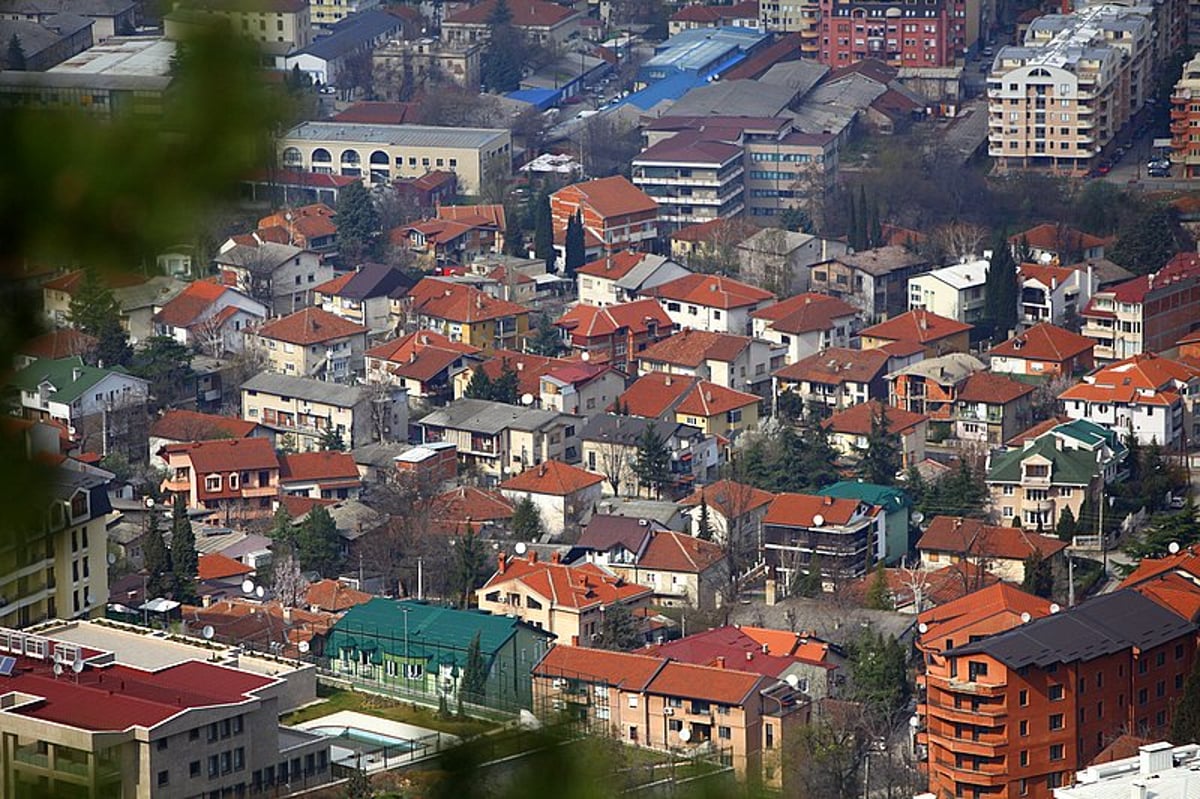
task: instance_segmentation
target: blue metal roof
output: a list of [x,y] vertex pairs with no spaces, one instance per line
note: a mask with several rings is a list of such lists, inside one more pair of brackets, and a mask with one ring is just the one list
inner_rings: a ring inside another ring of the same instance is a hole
[[399,30],[403,24],[399,17],[382,10],[368,10],[349,16],[332,27],[328,35],[318,38],[300,52],[328,61],[342,57],[371,42],[377,38]]
[[506,94],[507,98],[528,103],[532,105],[540,111],[544,111],[555,105],[561,99],[562,89],[529,88],[513,91]]
[[644,111],[648,110],[663,100],[677,100],[692,89],[705,83],[706,78],[690,73],[677,73],[654,83],[642,90],[631,94],[613,107],[618,107],[627,103],[631,104]]

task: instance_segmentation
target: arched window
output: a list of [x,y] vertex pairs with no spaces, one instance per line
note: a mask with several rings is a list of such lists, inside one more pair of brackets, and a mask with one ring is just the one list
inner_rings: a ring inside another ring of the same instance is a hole
[[303,164],[303,157],[301,152],[298,148],[292,147],[287,147],[283,153],[283,163],[285,167],[301,167]]
[[323,148],[316,148],[312,154],[312,159],[313,163],[330,163],[332,159],[329,151]]
[[354,150],[346,150],[342,152],[340,159],[343,165],[350,164],[358,165],[361,161],[359,153]]
[[384,151],[376,150],[370,156],[370,163],[372,166],[381,165],[385,167],[389,165],[390,161],[388,154]]

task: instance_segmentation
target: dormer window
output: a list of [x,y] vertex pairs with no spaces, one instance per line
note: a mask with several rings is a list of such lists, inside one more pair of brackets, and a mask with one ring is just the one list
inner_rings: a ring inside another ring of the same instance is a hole
[[74,494],[71,499],[71,517],[73,521],[87,517],[89,505],[87,492],[79,491]]

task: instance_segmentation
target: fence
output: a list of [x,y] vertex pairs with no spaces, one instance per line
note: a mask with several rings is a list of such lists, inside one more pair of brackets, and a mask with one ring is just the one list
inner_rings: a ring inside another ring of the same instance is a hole
[[[418,690],[406,689],[400,682],[384,682],[376,679],[359,677],[348,673],[331,671],[326,663],[318,662],[317,666],[319,683],[333,687],[354,690],[420,705],[439,710],[440,696],[436,693]],[[464,701],[462,705],[465,714],[472,717],[503,723],[511,721],[523,708],[497,702],[503,706],[482,705]],[[457,712],[458,701],[456,696],[445,696],[450,712]]]

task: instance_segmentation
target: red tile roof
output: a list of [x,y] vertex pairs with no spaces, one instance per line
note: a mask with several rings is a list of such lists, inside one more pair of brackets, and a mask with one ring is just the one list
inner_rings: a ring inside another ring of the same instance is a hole
[[575,273],[615,280],[621,279],[650,255],[647,253],[628,251],[622,251],[587,263],[577,269]]
[[675,325],[657,300],[648,298],[601,308],[583,303],[577,304],[556,321],[555,325],[570,332],[572,336],[587,338],[610,336],[619,331],[637,336],[647,334],[652,324],[657,331],[667,335]]
[[349,453],[333,451],[321,451],[319,452],[287,453],[279,456],[280,472],[280,482],[351,482],[358,485],[360,478],[354,458]]
[[367,328],[316,307],[310,307],[262,325],[257,331],[260,337],[301,345],[317,344],[357,335],[366,335]]
[[1179,361],[1169,359],[1150,353],[1144,353],[1107,365],[1088,376],[1085,381],[1072,386],[1059,395],[1059,399],[1144,404],[1169,405],[1179,398],[1178,384],[1185,384],[1200,374],[1200,370]]
[[716,168],[742,158],[743,151],[741,147],[721,141],[714,140],[703,131],[690,130],[681,132],[669,138],[661,140],[642,151],[636,158],[638,164],[674,164],[681,163],[689,165],[700,164]]
[[198,576],[201,581],[218,580],[242,576],[253,573],[254,569],[236,560],[219,553],[199,554],[198,561]]
[[366,357],[377,358],[389,362],[388,370],[394,374],[424,382],[430,380],[465,355],[475,355],[479,353],[479,349],[461,342],[455,342],[443,335],[433,331],[422,330],[380,344],[366,351]]
[[[1151,291],[1172,283],[1193,278],[1200,277],[1200,255],[1193,253],[1178,253],[1165,266],[1156,273],[1139,276],[1096,293],[1111,293],[1118,302],[1130,304],[1140,304]],[[1104,315],[1104,312],[1093,311],[1094,298],[1082,313],[1086,316]]]
[[623,176],[618,175],[577,183],[555,192],[555,196],[563,192],[578,193],[585,204],[590,206],[596,213],[605,218],[626,216],[651,211],[657,211],[659,205],[648,195]]
[[409,293],[415,313],[435,318],[468,324],[505,317],[528,314],[528,309],[520,305],[492,297],[484,292],[469,286],[424,277]]
[[762,289],[723,276],[706,274],[689,274],[645,290],[648,295],[709,307],[724,309],[738,308],[756,305],[776,299],[773,294]]
[[279,498],[279,502],[290,518],[295,519],[302,517],[318,505],[325,506],[336,504],[336,500],[300,496],[284,495]]
[[[789,648],[777,650],[768,644],[765,652],[763,643],[737,626],[726,625],[714,628],[663,644],[643,649],[646,654],[669,658],[675,661],[696,665],[726,669],[778,678],[783,672],[801,662],[810,663],[814,661],[791,656],[795,643]],[[795,639],[795,634],[785,633],[783,635]]]
[[31,339],[20,346],[20,354],[30,357],[54,360],[85,354],[99,343],[97,338],[72,328],[58,328]]
[[1009,237],[1010,244],[1015,245],[1027,244],[1031,248],[1056,252],[1061,250],[1080,251],[1110,244],[1112,239],[1103,239],[1072,228],[1051,223],[1044,223]]
[[1062,363],[1078,356],[1092,349],[1095,345],[1095,340],[1044,322],[1034,326],[993,348],[989,355]]
[[1021,263],[1018,268],[1018,272],[1022,279],[1035,280],[1045,287],[1049,288],[1057,284],[1061,284],[1070,280],[1075,276],[1076,270],[1072,268],[1030,263]]
[[674,696],[734,706],[740,706],[753,696],[766,681],[761,675],[729,669],[715,668],[675,662],[668,662],[649,683],[646,692],[663,696]]
[[749,337],[698,330],[687,328],[666,339],[653,343],[636,356],[643,362],[661,362],[679,366],[698,367],[710,360],[722,362],[733,362],[752,343]]
[[646,549],[637,563],[640,568],[695,574],[701,574],[721,562],[725,556],[724,550],[720,545],[694,537],[688,534],[671,531],[661,531],[653,534]]
[[676,408],[676,413],[699,417],[709,418],[760,403],[762,398],[756,395],[731,389],[705,380],[700,380],[690,389]]
[[325,579],[311,584],[305,594],[305,603],[309,606],[330,612],[341,612],[351,607],[369,602],[373,596],[364,592],[353,589],[337,580],[331,579]]
[[582,610],[598,606],[631,601],[650,596],[651,588],[626,582],[605,569],[590,563],[574,566],[537,560],[534,556],[524,559],[517,557],[502,560],[503,568],[496,571],[479,592],[516,579],[560,609]]
[[722,479],[699,488],[692,494],[680,501],[680,505],[687,507],[700,505],[702,500],[710,507],[727,517],[747,513],[770,503],[774,500],[775,495],[747,484],[740,483],[726,479]]
[[718,6],[707,6],[698,4],[686,6],[671,16],[669,20],[683,22],[714,23],[722,20],[745,19],[752,19],[757,20],[759,15],[759,4],[757,0],[747,0],[747,1],[730,5]]
[[[970,592],[999,582],[1000,578],[988,571],[983,565],[961,561],[952,565],[922,573],[919,578],[922,607],[938,606],[959,598]],[[911,570],[900,568],[884,568],[884,576],[889,592],[897,606],[912,606],[915,601]],[[847,595],[857,602],[864,602],[876,577],[873,571],[852,581],[846,588]]]
[[923,310],[913,310],[860,331],[861,336],[892,340],[896,341],[903,340],[926,343],[935,341],[970,330],[973,326]]
[[480,524],[488,522],[503,522],[511,519],[513,512],[513,504],[499,492],[485,490],[470,486],[460,486],[438,495],[432,501],[431,515],[442,532],[453,532],[464,530],[467,524],[473,524],[477,531]]
[[628,691],[642,691],[665,664],[665,659],[658,657],[578,647],[559,644],[551,647],[543,658],[533,667],[533,675],[541,677],[563,677],[591,682],[600,682]]
[[700,243],[706,243],[723,240],[727,241],[740,242],[759,230],[758,227],[739,218],[730,219],[716,218],[705,222],[687,226],[676,231],[671,234],[672,241]]
[[395,125],[414,122],[419,107],[416,103],[400,102],[361,101],[355,103],[331,118],[333,122],[368,124],[384,124]]
[[172,444],[162,447],[163,454],[183,453],[187,455],[197,476],[208,474],[279,468],[279,463],[275,450],[270,441],[264,438],[239,438]]
[[334,296],[340,293],[351,280],[356,276],[357,272],[348,272],[314,287],[313,291],[329,296]]
[[503,204],[482,204],[467,206],[439,206],[436,210],[436,215],[439,219],[455,221],[477,227],[491,227],[502,233],[507,228],[506,213]]
[[[102,270],[100,274],[104,284],[111,289],[136,286],[146,283],[148,278],[142,275],[118,270]],[[41,284],[44,289],[56,290],[71,294],[82,283],[85,271],[80,269],[55,277]]]
[[641,377],[619,396],[618,401],[624,411],[630,415],[648,418],[659,418],[678,402],[681,396],[693,386],[696,379],[653,372]]
[[199,441],[217,439],[250,437],[258,428],[257,423],[232,417],[186,410],[172,409],[167,411],[151,425],[150,436],[181,442]]
[[935,516],[918,542],[917,548],[922,551],[935,552],[967,553],[971,557],[987,557],[1006,560],[1024,560],[1037,551],[1043,558],[1054,555],[1065,549],[1067,544],[1056,537],[1026,531],[1019,528],[988,525],[976,519],[948,516]]
[[[511,24],[517,27],[554,27],[578,13],[570,9],[546,0],[520,0],[520,2],[507,3],[512,15]],[[488,24],[498,0],[483,0],[475,5],[450,16],[444,20],[442,24]]]
[[491,381],[497,380],[506,369],[516,371],[518,378],[518,389],[521,394],[531,394],[536,397],[540,395],[541,387],[540,382],[542,377],[558,369],[578,364],[577,362],[566,359],[542,356],[510,350],[497,350],[492,358],[475,367],[483,369]]
[[1034,389],[1032,385],[1014,380],[1005,376],[988,372],[977,372],[970,375],[958,390],[957,400],[967,402],[975,402],[991,404],[1006,404],[1033,393]]
[[499,487],[504,490],[533,493],[565,497],[602,482],[604,477],[553,459],[528,469],[500,483]]
[[[878,419],[883,403],[877,400],[859,404],[838,412],[822,422],[823,426],[836,433],[851,435],[870,435],[873,420]],[[929,418],[925,415],[912,412],[889,405],[885,410],[888,432],[894,434],[904,434]]]
[[835,325],[835,320],[855,316],[857,312],[855,308],[841,299],[818,293],[802,293],[750,313],[752,318],[768,320],[772,329],[785,333],[800,334],[809,332],[831,330]]
[[1041,618],[1050,614],[1051,601],[1025,592],[1008,583],[998,582],[968,593],[961,597],[920,613],[918,620],[926,629],[919,639],[923,648],[939,651],[946,649],[947,638],[957,644],[967,643],[970,635],[990,635],[1011,629],[1023,623],[1020,615],[1027,613],[1033,618]]
[[816,517],[821,516],[825,525],[843,525],[848,523],[856,514],[862,504],[859,500],[793,493],[781,493],[774,498],[764,518],[764,523],[798,527],[814,527]]
[[195,324],[220,296],[230,289],[217,283],[205,280],[200,280],[191,283],[182,291],[164,305],[154,316],[155,321],[167,326],[186,328]]
[[776,371],[775,376],[781,379],[794,382],[805,381],[835,385],[847,382],[868,383],[882,376],[886,371],[890,357],[883,349],[859,350],[837,347],[832,347],[807,357]]

